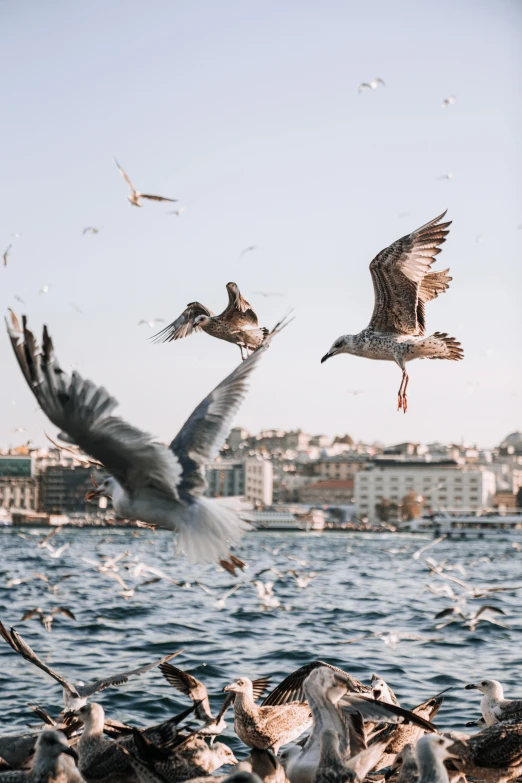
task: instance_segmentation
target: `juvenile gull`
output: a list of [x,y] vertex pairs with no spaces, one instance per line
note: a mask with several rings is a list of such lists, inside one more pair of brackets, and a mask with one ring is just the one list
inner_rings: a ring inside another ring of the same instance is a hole
[[495,783],[501,783],[518,778],[522,775],[522,722],[512,723],[504,722],[489,726],[482,731],[466,740],[458,740],[451,745],[449,749],[456,765],[465,775]]
[[105,389],[85,380],[74,370],[71,377],[61,369],[55,356],[53,344],[45,326],[41,351],[28,327],[24,316],[22,329],[18,330],[16,318],[8,329],[14,351],[25,379],[44,412],[60,431],[60,438],[78,447],[105,467],[109,475],[97,489],[87,495],[87,500],[102,496],[111,497],[116,514],[124,519],[137,520],[178,531],[177,548],[193,561],[210,562],[227,557],[230,546],[237,542],[249,526],[226,506],[203,497],[206,488],[205,465],[217,456],[228,434],[232,418],[246,394],[249,378],[272,339],[286,324],[279,323],[252,354],[213,390],[195,409],[169,447],[154,441],[151,436],[112,414],[118,403]]
[[258,318],[251,306],[241,294],[236,283],[230,282],[226,284],[229,300],[228,305],[222,313],[217,315],[203,305],[198,302],[191,302],[180,316],[155,336],[155,342],[169,342],[183,338],[198,330],[202,330],[211,336],[236,344],[240,348],[241,358],[245,358],[244,354],[254,350],[260,346],[268,335],[268,329],[258,326]]
[[245,677],[241,677],[235,682],[225,687],[224,691],[234,693],[234,727],[237,735],[245,744],[253,748],[272,749],[276,754],[280,747],[293,741],[303,734],[312,722],[312,718],[309,706],[305,703],[293,702],[277,706],[255,705],[252,681]]
[[320,757],[317,772],[313,783],[347,783],[353,781],[364,781],[367,775],[374,767],[386,744],[380,743],[353,756],[345,761],[340,751],[339,733],[327,728],[322,734],[320,740]]
[[82,778],[74,763],[68,763],[64,760],[63,756],[72,757],[75,761],[79,758],[75,750],[69,746],[66,736],[61,731],[54,729],[43,729],[36,741],[35,752],[30,771],[21,770],[1,773],[0,780],[4,783],[82,783]]
[[419,774],[418,783],[449,783],[448,773],[444,765],[444,759],[452,758],[452,754],[448,749],[452,744],[452,740],[439,735],[424,736],[418,741],[415,749]]
[[503,721],[522,721],[522,699],[512,700],[504,699],[503,687],[499,681],[493,680],[482,680],[481,682],[465,685],[466,690],[474,689],[479,690],[483,695],[480,704],[482,715],[487,725],[490,726]]
[[120,166],[115,158],[115,162],[119,170],[122,177],[128,186],[131,192],[128,199],[131,205],[138,207],[143,206],[140,202],[142,198],[156,201],[176,202],[177,199],[166,198],[161,196],[143,194],[137,191],[134,187],[128,176]]
[[0,634],[15,652],[50,676],[62,686],[65,710],[75,710],[85,705],[89,697],[109,687],[116,687],[127,682],[130,676],[139,676],[168,661],[179,654],[181,650],[166,656],[149,664],[110,676],[99,679],[86,685],[73,685],[43,662],[17,632],[13,627],[10,633],[0,621]]
[[322,363],[336,354],[345,353],[377,360],[394,361],[402,371],[402,379],[398,394],[398,409],[407,410],[407,389],[409,377],[406,370],[406,363],[416,358],[459,360],[464,358],[460,343],[445,333],[436,332],[429,337],[425,337],[425,304],[447,290],[451,278],[447,274],[449,270],[430,272],[431,265],[446,239],[451,223],[440,223],[446,212],[439,216],[410,234],[398,240],[378,254],[370,264],[375,297],[374,311],[368,327],[356,335],[344,335],[337,339],[329,351],[321,358]]
[[364,89],[369,89],[373,91],[380,87],[385,86],[385,82],[381,78],[377,77],[369,82],[361,83],[358,89],[360,95]]
[[8,263],[8,259],[10,252],[12,248],[12,243],[10,243],[5,250],[3,254],[3,263],[4,267],[6,267]]
[[76,620],[76,618],[72,611],[66,607],[62,606],[55,606],[51,611],[45,612],[39,607],[27,610],[23,615],[21,619],[22,622],[36,618],[41,622],[46,631],[51,632],[53,622],[55,617],[60,614],[72,620]]

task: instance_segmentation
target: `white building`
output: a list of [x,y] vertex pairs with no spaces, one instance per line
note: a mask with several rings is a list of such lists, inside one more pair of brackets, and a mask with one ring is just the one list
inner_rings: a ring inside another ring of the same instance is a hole
[[496,488],[496,477],[492,471],[479,466],[458,465],[452,461],[431,462],[422,460],[391,460],[381,459],[369,464],[367,469],[355,473],[355,496],[356,514],[360,517],[368,517],[370,522],[377,521],[375,506],[381,499],[385,498],[399,503],[408,493],[413,492],[424,499],[424,510],[443,511],[469,513],[492,507]]
[[244,495],[246,499],[256,505],[268,506],[272,505],[273,495],[273,468],[270,461],[255,457],[244,459]]

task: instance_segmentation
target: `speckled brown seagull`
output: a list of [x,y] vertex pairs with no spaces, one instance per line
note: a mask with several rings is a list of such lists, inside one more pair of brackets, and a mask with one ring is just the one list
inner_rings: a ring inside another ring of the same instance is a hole
[[238,345],[243,359],[262,344],[268,333],[268,329],[258,326],[258,318],[251,306],[242,296],[236,283],[231,282],[226,284],[229,300],[228,305],[222,313],[217,315],[203,305],[198,302],[191,302],[181,315],[153,338],[155,342],[167,342],[181,339],[201,329],[209,335]]
[[409,377],[406,371],[406,362],[419,358],[459,360],[464,357],[460,343],[445,333],[436,332],[429,337],[425,337],[425,304],[446,291],[452,278],[448,276],[449,269],[434,272],[429,271],[436,255],[441,252],[440,245],[445,242],[451,222],[440,223],[446,212],[410,234],[403,237],[379,253],[370,264],[375,297],[374,311],[368,327],[356,335],[344,335],[337,339],[329,351],[322,357],[321,362],[339,353],[346,353],[377,360],[395,361],[402,370],[402,379],[398,394],[398,410],[407,411],[407,389]]
[[115,162],[123,179],[129,187],[131,193],[128,197],[128,199],[133,206],[140,207],[143,205],[139,202],[142,198],[156,201],[163,201],[175,203],[178,199],[173,199],[160,196],[141,193],[136,190],[129,178],[116,159]]

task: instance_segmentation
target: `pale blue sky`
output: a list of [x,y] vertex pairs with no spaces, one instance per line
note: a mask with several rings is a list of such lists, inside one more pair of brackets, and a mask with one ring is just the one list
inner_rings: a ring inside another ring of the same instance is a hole
[[[92,0],[88,2],[3,0],[0,4],[1,139],[0,247],[17,231],[7,269],[0,268],[0,305],[28,313],[33,329],[48,323],[61,361],[108,388],[121,402],[121,414],[165,440],[172,437],[195,405],[239,362],[238,349],[200,334],[171,345],[152,346],[139,318],[175,318],[188,302],[198,299],[217,312],[226,303],[225,283],[233,279],[257,309],[261,323],[270,326],[292,306],[297,317],[264,357],[236,423],[254,431],[268,427],[301,428],[312,432],[345,433],[368,440],[467,440],[491,446],[522,424],[521,343],[522,222],[521,165],[522,5],[514,0],[463,0],[374,2],[285,0],[244,1]],[[464,363],[416,361],[410,365],[410,408],[406,417],[394,411],[401,372],[395,365],[342,355],[321,366],[320,359],[337,337],[366,327],[374,303],[368,264],[380,249],[446,209],[454,224],[437,266],[450,266],[454,280],[448,293],[427,307],[428,331],[445,331],[461,340],[467,354]],[[0,444],[44,441],[44,423],[14,361],[7,338],[0,339]],[[180,218],[166,215],[168,206],[148,202],[141,210],[131,207],[113,160],[114,154],[141,190],[179,198],[188,207]],[[358,95],[357,85],[379,75],[387,87]],[[286,298],[261,299],[250,290],[286,291]],[[86,225],[103,225],[99,236],[81,236]],[[455,94],[456,105],[441,110],[442,99]],[[240,259],[240,251],[250,244],[260,248]],[[453,171],[451,182],[436,178]],[[37,293],[47,283],[49,294]]]

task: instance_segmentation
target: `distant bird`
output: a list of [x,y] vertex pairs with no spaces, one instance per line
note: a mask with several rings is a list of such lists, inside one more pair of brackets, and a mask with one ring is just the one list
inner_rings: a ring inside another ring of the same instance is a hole
[[486,724],[490,726],[500,722],[508,721],[513,722],[522,722],[522,699],[505,699],[504,694],[503,687],[500,682],[493,680],[484,680],[464,686],[466,690],[478,690],[483,694],[480,705],[483,718]]
[[22,616],[21,621],[26,621],[37,618],[44,627],[46,631],[51,632],[54,619],[56,616],[61,614],[69,619],[76,620],[76,618],[72,611],[65,607],[61,606],[54,607],[50,612],[45,612],[39,607],[26,611]]
[[441,107],[444,109],[451,105],[455,104],[456,99],[454,95],[451,95],[451,96],[447,98],[442,102]]
[[358,90],[360,95],[364,89],[369,89],[373,91],[380,87],[385,86],[385,82],[380,78],[378,77],[369,82],[365,82],[360,84]]
[[241,258],[247,254],[254,251],[259,249],[259,246],[255,245],[252,245],[247,247],[242,250],[239,256],[239,258]]
[[25,303],[23,299],[20,296],[16,295],[13,297],[19,302],[24,305],[25,305]]
[[157,201],[175,202],[178,200],[159,196],[141,193],[136,190],[127,175],[115,159],[115,162],[119,170],[121,175],[128,186],[130,188],[131,194],[128,199],[133,206],[139,207],[143,206],[140,202],[141,199],[147,199]]
[[346,393],[355,396],[357,396],[363,393],[363,390],[356,389],[354,390],[346,390]]
[[49,286],[50,285],[46,284],[39,290],[39,294],[47,294],[49,291]]
[[85,315],[84,311],[78,306],[73,302],[70,302],[69,305],[78,313],[82,315]]
[[438,180],[451,180],[453,177],[454,176],[452,172],[450,172],[441,176],[437,177]]
[[0,621],[0,635],[13,650],[23,658],[47,674],[62,686],[65,710],[75,710],[86,704],[88,699],[93,695],[110,687],[117,687],[126,683],[131,676],[141,676],[162,663],[166,662],[179,654],[181,650],[146,665],[110,676],[101,678],[85,685],[73,685],[43,662],[29,646],[13,627],[9,632]]
[[145,325],[147,325],[150,329],[155,328],[157,324],[161,323],[165,323],[165,319],[161,318],[156,318],[150,320],[142,319],[138,322],[138,326]]
[[240,349],[242,359],[257,348],[262,345],[268,334],[268,329],[258,326],[258,318],[251,306],[242,296],[236,283],[232,282],[226,284],[229,301],[227,306],[221,314],[217,315],[203,305],[198,302],[191,302],[179,317],[156,335],[152,338],[157,343],[174,341],[185,337],[200,329],[211,336],[236,344]]
[[166,214],[170,215],[174,215],[180,217],[182,213],[186,210],[186,206],[184,205],[180,205],[177,209],[167,212]]
[[425,304],[446,291],[452,278],[448,276],[448,269],[431,273],[430,268],[447,236],[451,222],[440,223],[446,212],[411,233],[401,238],[380,252],[370,264],[375,297],[375,306],[369,325],[359,334],[342,336],[336,340],[329,351],[322,357],[321,363],[341,352],[377,360],[394,361],[402,371],[402,379],[398,394],[398,410],[407,411],[407,388],[409,379],[405,363],[418,358],[458,360],[463,359],[463,352],[459,342],[445,333],[436,332],[429,337],[425,337]]
[[436,631],[460,620],[471,632],[475,631],[480,622],[486,622],[506,629],[507,626],[488,616],[488,613],[494,612],[499,614],[506,615],[503,610],[494,606],[482,605],[475,611],[467,615],[462,608],[457,606],[447,608],[439,612],[435,615],[435,619],[439,619],[449,616],[451,619],[435,626]]
[[259,599],[263,607],[268,608],[278,608],[281,606],[281,602],[274,593],[273,586],[274,582],[264,582],[260,580],[254,580],[252,583]]
[[262,296],[263,298],[278,297],[282,297],[286,295],[282,292],[274,292],[256,291],[252,291],[251,294],[254,295]]
[[88,233],[95,235],[99,233],[102,229],[103,228],[102,226],[98,227],[88,226],[83,229],[82,234],[82,235],[86,235]]
[[10,243],[5,250],[3,254],[3,266],[6,267],[8,263],[8,257],[12,248],[12,243]]
[[206,594],[213,596],[216,600],[215,606],[218,611],[224,609],[227,599],[234,593],[244,585],[238,584],[229,589],[218,598],[216,596],[214,591],[201,583],[196,581],[195,584],[203,590]]
[[103,387],[97,387],[74,371],[70,376],[62,370],[55,355],[52,341],[45,326],[41,349],[23,316],[21,329],[16,317],[7,326],[13,349],[23,375],[43,411],[59,430],[61,439],[76,446],[103,465],[109,475],[100,485],[86,496],[87,501],[102,496],[111,497],[115,511],[122,518],[144,522],[177,531],[177,548],[193,561],[212,562],[228,556],[230,547],[236,544],[248,527],[230,508],[204,497],[206,488],[205,465],[217,457],[229,432],[232,418],[246,395],[250,376],[273,339],[287,324],[282,321],[268,334],[260,347],[219,384],[195,409],[169,447],[154,441],[153,437],[112,414],[118,403]]
[[59,584],[66,580],[70,579],[74,574],[65,574],[58,578],[52,581],[45,575],[38,572],[34,572],[34,577],[43,581],[47,584],[47,588],[51,593],[56,594],[59,589]]

